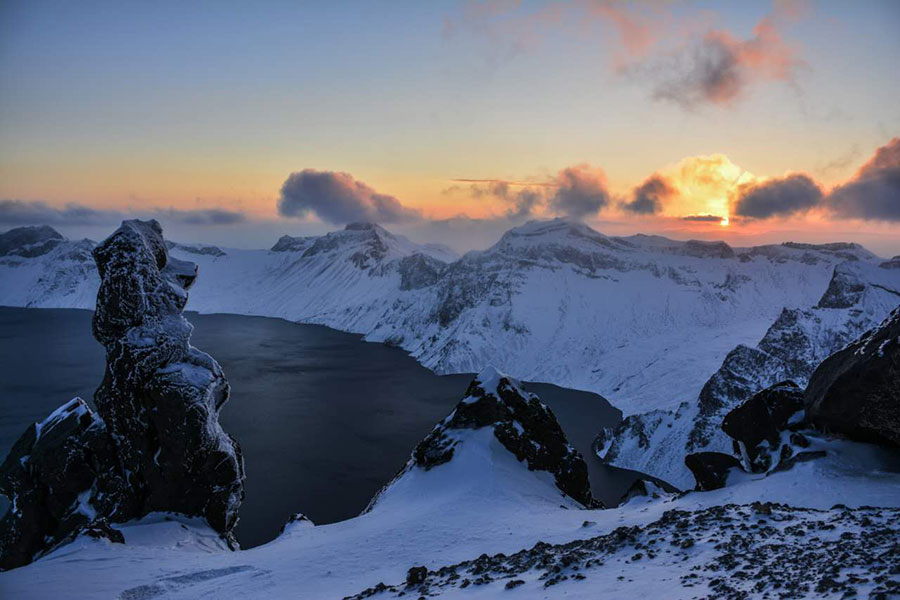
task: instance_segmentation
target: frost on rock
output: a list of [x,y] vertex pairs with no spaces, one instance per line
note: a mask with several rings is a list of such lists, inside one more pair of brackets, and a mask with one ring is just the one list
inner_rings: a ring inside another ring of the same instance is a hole
[[[470,383],[465,397],[457,405],[453,412],[434,428],[430,434],[416,446],[409,462],[394,481],[411,469],[417,468],[429,470],[451,461],[460,442],[458,434],[463,430],[472,430],[491,427],[495,438],[521,462],[525,462],[529,470],[547,472],[553,475],[557,489],[584,506],[594,508],[603,506],[591,494],[587,468],[583,458],[568,442],[551,409],[542,403],[537,396],[522,389],[516,381],[488,366]],[[370,509],[378,500],[380,494],[370,503]]]
[[[93,325],[94,337],[106,347],[107,364],[104,379],[95,394],[96,414],[77,398],[27,430],[14,447],[0,471],[0,490],[12,499],[13,507],[0,524],[0,567],[9,568],[26,564],[54,545],[72,536],[98,518],[121,523],[159,510],[204,517],[214,529],[231,541],[243,492],[243,463],[239,446],[218,424],[218,413],[229,397],[229,386],[217,361],[189,344],[192,327],[182,315],[197,269],[191,262],[170,259],[157,221],[124,221],[121,227],[93,251],[101,279]],[[91,531],[103,531],[98,524]]]

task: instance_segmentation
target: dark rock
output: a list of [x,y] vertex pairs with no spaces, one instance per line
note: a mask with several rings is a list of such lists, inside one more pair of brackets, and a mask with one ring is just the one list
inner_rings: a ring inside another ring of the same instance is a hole
[[177,249],[181,251],[193,254],[217,257],[222,257],[228,254],[216,246],[181,244],[169,241],[167,241],[166,245],[168,249]]
[[27,564],[46,550],[74,536],[82,528],[89,524],[96,514],[114,515],[117,509],[114,497],[103,494],[103,490],[114,490],[117,495],[128,489],[116,462],[116,447],[103,422],[80,398],[76,398],[57,409],[44,420],[29,427],[14,445],[0,469],[0,491],[10,499],[11,506],[0,523],[0,569],[6,570]]
[[702,258],[723,258],[727,259],[736,257],[734,251],[727,243],[720,241],[712,241],[688,240],[682,247],[683,254]]
[[399,261],[398,268],[401,278],[400,290],[408,290],[419,289],[433,285],[438,282],[441,276],[447,267],[446,263],[422,253],[417,253],[404,257]]
[[314,523],[304,514],[298,512],[289,517],[285,523],[282,526],[279,533],[282,534],[292,526],[297,525],[314,526]]
[[519,579],[514,579],[516,580],[511,580],[506,583],[505,588],[506,589],[508,590],[513,589],[525,583],[524,581]]
[[818,308],[850,308],[857,304],[865,291],[866,287],[864,283],[859,281],[857,277],[848,269],[839,264],[835,267],[828,287],[818,304]]
[[243,463],[238,444],[220,428],[217,414],[229,396],[229,386],[216,360],[190,345],[191,326],[182,315],[189,286],[196,280],[196,265],[170,258],[157,221],[125,221],[119,229],[93,251],[101,279],[93,322],[94,337],[106,347],[107,364],[103,381],[95,394],[96,415],[79,398],[71,401],[23,433],[0,469],[0,491],[10,498],[13,506],[0,523],[0,569],[23,565],[88,526],[102,532],[103,524],[90,525],[99,518],[121,523],[159,510],[202,517],[230,543],[243,493]]
[[791,381],[785,381],[765,389],[730,411],[724,418],[722,429],[746,451],[752,470],[758,472],[767,470],[771,464],[771,453],[777,452],[780,445],[781,434],[792,415],[803,409],[803,391]]
[[315,238],[313,237],[295,237],[283,235],[270,250],[272,252],[301,252],[306,250],[312,243]]
[[425,566],[414,566],[408,570],[406,578],[406,584],[409,586],[419,585],[425,582],[427,576],[428,570]]
[[856,440],[900,446],[900,307],[897,307],[885,321],[821,363],[814,373],[806,390],[807,416],[814,425],[827,431],[842,433]]
[[690,469],[696,480],[696,491],[708,491],[721,488],[725,486],[729,474],[732,469],[741,469],[740,462],[733,456],[717,452],[702,452],[686,455],[684,464]]
[[[526,392],[513,380],[488,367],[472,381],[463,400],[459,402],[453,412],[433,429],[414,449],[410,463],[399,473],[398,478],[409,468],[419,467],[427,470],[451,461],[458,441],[455,431],[491,427],[495,438],[520,461],[526,462],[529,470],[547,471],[554,476],[557,489],[587,507],[595,508],[603,505],[591,495],[586,464],[580,454],[568,442],[563,431],[549,407],[545,406],[536,395]],[[377,496],[369,508],[377,501]]]
[[29,258],[44,255],[66,239],[62,235],[50,226],[43,225],[13,228],[4,233],[0,234],[0,256],[14,255]]
[[113,543],[125,544],[125,540],[122,532],[111,527],[108,521],[104,518],[97,518],[79,531],[78,535],[83,535],[97,539],[106,539]]

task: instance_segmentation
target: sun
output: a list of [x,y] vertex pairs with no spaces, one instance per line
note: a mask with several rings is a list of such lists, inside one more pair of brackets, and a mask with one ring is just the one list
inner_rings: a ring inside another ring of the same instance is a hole
[[723,216],[719,223],[720,226],[725,227],[729,226],[730,220],[728,216],[726,215],[727,216]]

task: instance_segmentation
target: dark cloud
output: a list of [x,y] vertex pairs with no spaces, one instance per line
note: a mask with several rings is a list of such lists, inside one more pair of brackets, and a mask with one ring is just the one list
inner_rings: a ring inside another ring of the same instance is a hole
[[578,165],[561,170],[556,177],[555,183],[556,187],[548,202],[549,207],[558,214],[579,219],[596,214],[610,202],[610,196],[607,190],[603,171],[599,169],[593,169],[586,165]]
[[835,216],[846,218],[857,218],[871,220],[900,221],[900,138],[894,138],[887,144],[877,150],[875,156],[863,166],[852,180],[832,190],[827,199],[827,206]]
[[681,217],[682,220],[696,222],[715,222],[717,223],[722,221],[722,216],[702,214],[700,215],[690,215]]
[[169,221],[176,221],[183,224],[189,225],[208,226],[231,225],[242,223],[248,220],[246,215],[240,212],[226,210],[224,209],[201,209],[193,210],[161,209],[153,212],[154,217],[164,222]]
[[763,183],[741,186],[732,210],[735,215],[758,219],[787,216],[808,210],[820,204],[823,198],[822,190],[811,178],[804,174],[794,174],[783,178],[771,180]]
[[783,41],[772,17],[765,17],[755,26],[752,38],[741,40],[724,30],[708,31],[703,37],[691,40],[675,52],[663,57],[633,66],[627,71],[650,77],[653,82],[653,95],[655,99],[673,102],[689,110],[705,104],[728,105],[739,99],[753,83],[761,81],[794,81],[797,70],[805,64],[798,59],[792,47]]
[[378,193],[366,184],[356,180],[348,173],[306,169],[300,172],[292,173],[283,184],[277,210],[282,216],[301,217],[313,214],[325,221],[335,224],[343,224],[360,221],[384,223],[392,223],[414,221],[422,218],[420,211],[403,206],[395,197]]
[[115,223],[123,219],[119,212],[94,209],[83,205],[69,203],[63,208],[58,208],[41,201],[27,201],[10,199],[0,200],[0,223],[8,225],[38,225],[42,224],[59,225],[101,225]]
[[112,210],[95,209],[84,205],[70,203],[61,208],[52,206],[42,201],[7,200],[0,200],[0,223],[7,225],[36,225],[45,224],[61,226],[97,226],[114,225],[127,218],[155,218],[165,223],[175,222],[187,225],[204,226],[231,225],[241,223],[247,220],[243,213],[221,209],[182,210],[173,208],[123,212]]
[[657,174],[650,177],[632,191],[632,200],[624,202],[620,206],[625,210],[636,214],[649,215],[660,213],[662,209],[662,203],[677,192],[668,182],[665,178]]

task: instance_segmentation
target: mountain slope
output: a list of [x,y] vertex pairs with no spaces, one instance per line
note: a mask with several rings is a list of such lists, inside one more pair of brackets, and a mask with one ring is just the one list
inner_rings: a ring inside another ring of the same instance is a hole
[[[558,220],[530,223],[509,231],[491,248],[455,259],[444,249],[412,243],[373,224],[356,224],[320,237],[281,238],[270,251],[173,245],[171,255],[198,263],[204,275],[192,291],[191,307],[201,312],[225,312],[271,316],[319,324],[364,335],[365,339],[399,345],[437,373],[477,372],[490,363],[515,377],[599,392],[628,414],[672,409],[695,399],[735,345],[754,346],[783,309],[805,309],[816,304],[828,287],[837,264],[877,265],[882,261],[856,244],[788,244],[740,249],[720,242],[679,242],[656,236],[607,237],[580,223]],[[79,270],[50,253],[30,259],[19,257],[0,259],[0,277],[17,283],[0,290],[1,304],[37,306],[93,306],[89,290],[95,281],[88,265]]]
[[836,266],[832,277],[820,300],[813,306],[801,309],[784,309],[755,347],[740,344],[728,354],[719,369],[706,383],[694,401],[682,403],[675,408],[628,416],[614,431],[604,432],[598,445],[600,457],[612,464],[649,473],[683,488],[692,485],[692,478],[683,461],[685,454],[704,451],[731,452],[731,442],[720,427],[725,414],[758,391],[784,380],[791,380],[804,387],[818,364],[880,322],[900,303],[900,273],[888,263],[851,261]]

